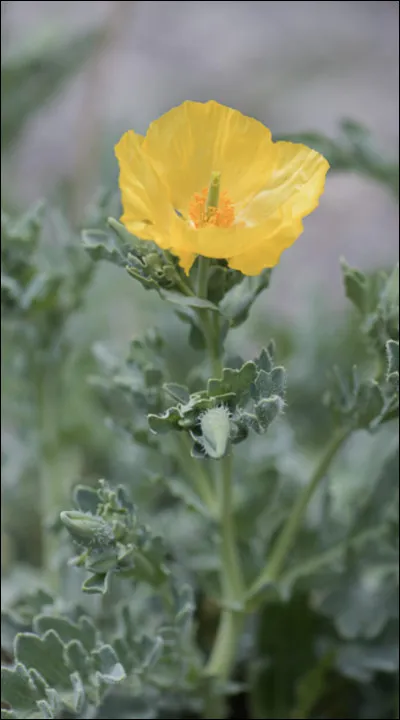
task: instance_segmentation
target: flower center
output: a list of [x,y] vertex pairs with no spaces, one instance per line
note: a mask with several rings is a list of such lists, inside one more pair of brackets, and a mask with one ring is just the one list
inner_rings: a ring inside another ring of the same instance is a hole
[[220,192],[220,173],[214,172],[213,171],[209,187],[204,188],[200,193],[195,193],[192,198],[189,205],[189,218],[196,229],[204,228],[208,226],[212,226],[222,228],[228,228],[233,225],[235,218],[234,207],[226,192]]

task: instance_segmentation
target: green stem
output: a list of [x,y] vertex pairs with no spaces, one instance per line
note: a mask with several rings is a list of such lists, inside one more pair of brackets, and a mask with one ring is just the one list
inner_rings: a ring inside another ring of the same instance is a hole
[[178,270],[175,275],[175,279],[176,283],[183,293],[185,295],[188,297],[195,297],[195,294],[189,286],[183,279],[179,273]]
[[232,493],[232,484],[231,480],[232,474],[232,456],[228,453],[221,461],[222,472],[221,475],[221,492],[220,501],[221,523],[221,552],[223,579],[223,583],[225,587],[225,600],[234,603],[241,602],[243,595],[243,581],[237,552],[233,520]]
[[[188,297],[195,297],[196,295],[190,285],[190,280],[187,284],[182,276],[182,272],[180,268],[176,268],[175,277],[175,281],[177,285],[181,290],[184,295]],[[164,258],[166,265],[168,262],[173,265],[174,261],[173,256],[166,250],[160,250],[161,254]]]
[[60,477],[55,462],[58,440],[58,430],[57,407],[60,401],[60,395],[55,384],[54,374],[56,371],[54,367],[39,368],[40,378],[37,386],[38,418],[38,430],[40,441],[40,455],[39,478],[41,513],[42,541],[43,565],[47,573],[49,582],[53,590],[57,589],[59,577],[56,567],[56,557],[58,550],[58,542],[56,537],[48,530],[47,522],[54,517],[55,512],[60,511],[66,498],[66,494],[60,484]]
[[327,448],[309,482],[300,493],[272,551],[271,555],[259,577],[250,589],[248,597],[250,598],[262,590],[263,586],[276,581],[280,575],[287,557],[295,541],[309,503],[320,483],[323,479],[336,453],[351,433],[351,429],[345,428],[336,434]]
[[[213,373],[215,377],[220,377],[222,373],[222,360],[220,351],[219,334],[219,324],[217,321],[213,323],[208,310],[198,309],[198,315],[201,322],[204,335]],[[198,257],[198,264],[197,287],[197,293],[199,298],[207,299],[208,287],[208,282],[210,263],[209,259],[204,257]]]
[[366,530],[354,536],[339,542],[332,547],[318,554],[307,559],[300,564],[282,573],[281,578],[282,583],[290,585],[300,577],[312,575],[324,567],[329,567],[349,550],[363,545],[368,541],[373,541],[377,542],[385,533],[386,527],[384,524]]
[[[218,680],[228,680],[234,663],[237,644],[244,622],[243,608],[244,588],[239,559],[237,551],[233,519],[232,494],[232,457],[228,453],[220,462],[221,474],[219,480],[221,547],[221,588],[224,607],[221,613],[220,622],[212,652],[205,669],[205,674]],[[217,318],[211,319],[208,311],[200,310],[199,315],[213,371],[216,377],[220,377],[222,373],[222,365],[219,322]],[[225,703],[218,693],[210,693],[206,705],[206,718],[225,718]],[[209,260],[199,257],[198,274],[198,296],[207,298],[209,270]]]
[[190,454],[191,450],[191,443],[187,433],[177,433],[176,438],[177,442],[181,449],[181,454],[185,464],[184,468],[186,471],[186,462],[189,455],[190,468],[194,484],[198,495],[208,510],[210,515],[213,519],[217,519],[218,515],[218,510],[217,499],[210,484],[209,475],[202,466],[202,462],[208,461],[197,461],[192,458]]
[[244,622],[243,605],[244,587],[240,564],[237,552],[233,521],[231,469],[231,456],[227,455],[221,462],[222,467],[220,504],[221,520],[221,587],[223,599],[226,606],[222,611],[219,626],[211,655],[205,670],[206,675],[223,680],[228,680],[234,663],[237,644]]
[[207,298],[208,283],[210,260],[202,256],[199,256],[198,260],[197,275],[197,293],[199,298]]
[[[217,678],[221,680],[228,680],[235,658],[237,642],[243,628],[245,615],[241,612],[237,612],[227,609],[222,611],[220,622],[211,655],[205,670],[206,675]],[[225,715],[220,716],[225,718]]]

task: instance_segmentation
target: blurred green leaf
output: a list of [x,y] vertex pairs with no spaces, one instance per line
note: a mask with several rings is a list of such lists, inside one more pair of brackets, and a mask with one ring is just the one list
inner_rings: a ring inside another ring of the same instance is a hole
[[363,314],[368,310],[368,284],[365,275],[361,272],[348,266],[344,259],[342,259],[341,264],[346,295],[350,300],[359,310]]
[[334,656],[334,652],[328,652],[319,659],[313,667],[301,677],[297,684],[296,691],[296,703],[294,711],[291,712],[291,717],[297,720],[305,720],[311,715],[312,711],[325,692],[329,681],[329,673],[332,668]]
[[122,245],[115,237],[105,231],[97,230],[84,230],[82,233],[82,242],[85,249],[94,261],[104,260],[122,267],[126,267],[126,259],[127,247]]
[[4,150],[16,141],[29,118],[46,103],[55,97],[63,88],[66,82],[83,69],[85,63],[103,40],[104,32],[96,30],[78,38],[61,36],[45,42],[28,50],[16,52],[11,56],[3,60],[1,66],[1,146]]
[[[305,596],[299,596],[284,604],[269,603],[263,609],[258,620],[256,642],[256,655],[253,661],[252,697],[253,717],[259,719],[268,717],[277,718],[289,718],[296,703],[296,696],[306,673],[312,673],[318,662],[315,644],[316,637],[324,630],[325,620],[309,609]],[[309,702],[314,699],[310,697]]]
[[228,317],[232,327],[237,327],[243,324],[247,319],[254,303],[263,290],[269,287],[271,275],[271,269],[265,269],[256,277],[243,277],[242,281],[234,286],[223,299],[221,305],[221,309],[224,315]]

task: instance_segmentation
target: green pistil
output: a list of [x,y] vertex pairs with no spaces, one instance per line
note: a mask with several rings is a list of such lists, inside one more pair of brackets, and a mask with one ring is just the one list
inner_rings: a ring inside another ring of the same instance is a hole
[[221,172],[212,172],[209,186],[207,199],[206,206],[206,213],[208,217],[212,212],[218,208],[219,199],[220,193],[220,188]]

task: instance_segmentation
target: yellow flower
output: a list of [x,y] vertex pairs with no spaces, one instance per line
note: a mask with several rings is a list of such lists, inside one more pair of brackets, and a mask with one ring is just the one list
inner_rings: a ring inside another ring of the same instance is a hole
[[230,267],[248,275],[258,275],[262,269],[276,266],[283,250],[291,246],[303,231],[302,218],[314,210],[322,193],[329,164],[323,156],[303,145],[286,142],[273,142],[270,131],[259,122],[214,101],[202,103],[188,101],[171,110],[150,125],[145,137],[130,131],[124,134],[115,149],[120,168],[120,185],[124,213],[121,220],[128,230],[143,240],[150,240],[179,257],[180,263],[187,274],[197,255],[227,260]]

